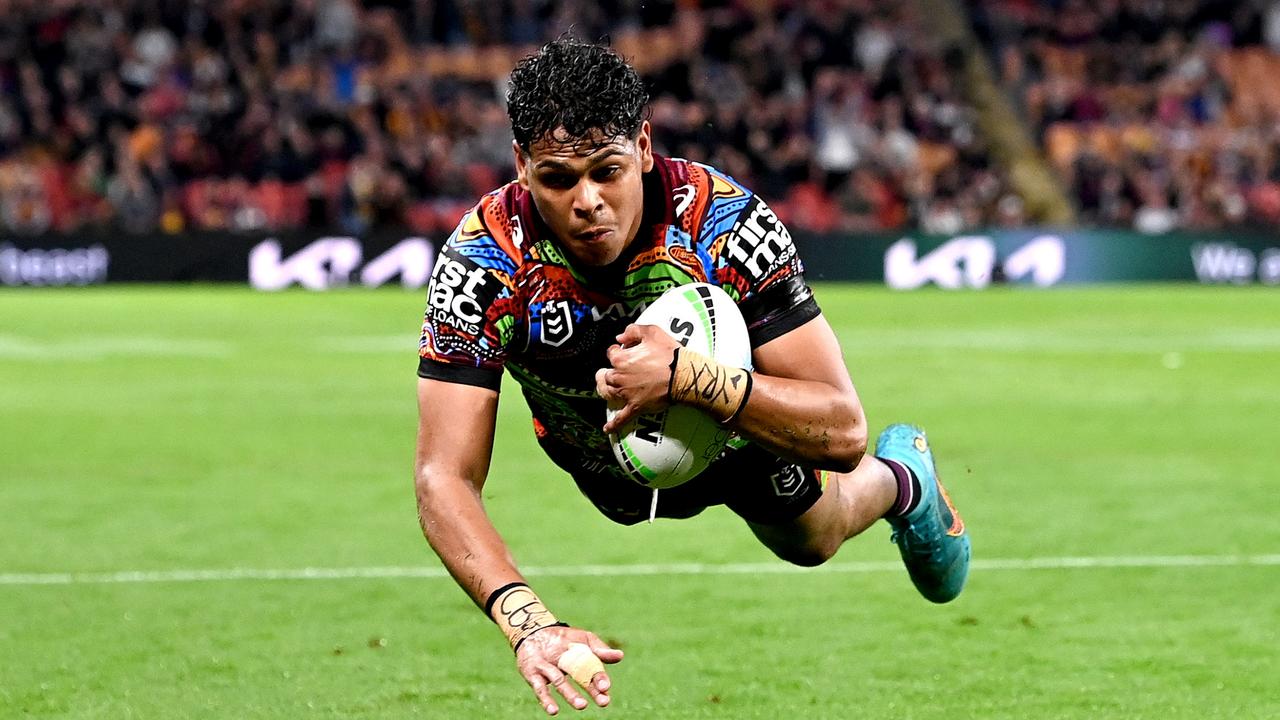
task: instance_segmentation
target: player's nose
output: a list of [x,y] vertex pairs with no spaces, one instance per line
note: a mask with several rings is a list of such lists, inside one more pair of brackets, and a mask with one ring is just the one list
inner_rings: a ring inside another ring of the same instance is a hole
[[603,201],[599,186],[595,183],[588,181],[578,183],[573,206],[575,213],[584,218],[589,218],[601,211],[603,207]]

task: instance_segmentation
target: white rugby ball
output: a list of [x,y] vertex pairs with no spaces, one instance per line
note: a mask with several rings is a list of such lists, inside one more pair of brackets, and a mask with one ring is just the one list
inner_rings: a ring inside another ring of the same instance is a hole
[[[731,433],[703,411],[684,405],[674,405],[661,412],[638,416],[609,437],[615,457],[629,478],[646,487],[664,489],[678,486],[699,474],[721,453]],[[687,348],[729,366],[751,368],[751,348],[745,321],[731,297],[719,287],[704,283],[693,283],[672,288],[647,307],[636,320],[637,324],[658,326]],[[611,419],[617,411],[610,409],[607,413]]]

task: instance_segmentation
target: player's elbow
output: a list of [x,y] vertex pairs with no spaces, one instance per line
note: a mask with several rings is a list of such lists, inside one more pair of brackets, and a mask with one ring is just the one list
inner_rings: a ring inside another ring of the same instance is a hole
[[419,518],[424,530],[427,530],[427,521],[431,511],[436,505],[434,500],[435,490],[435,478],[425,467],[417,467],[414,476],[414,490]]
[[857,466],[865,454],[867,442],[865,429],[855,428],[842,433],[843,437],[834,444],[831,451],[831,455],[827,469],[842,473],[852,472]]
[[865,419],[856,401],[842,399],[840,411],[836,414],[843,419],[830,431],[830,437],[827,446],[827,464],[825,469],[843,473],[850,472],[855,469],[867,451],[868,436]]
[[426,468],[420,467],[416,469],[414,476],[414,490],[420,509],[424,503],[432,494],[434,477]]
[[415,473],[414,487],[419,515],[425,530],[428,522],[433,516],[441,512],[447,512],[447,508],[450,504],[450,498],[454,497],[457,490],[462,484],[456,476],[425,466],[420,466]]

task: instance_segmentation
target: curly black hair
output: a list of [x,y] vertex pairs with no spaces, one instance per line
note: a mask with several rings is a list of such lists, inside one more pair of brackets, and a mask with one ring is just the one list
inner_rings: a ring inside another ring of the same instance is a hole
[[621,137],[634,138],[645,117],[649,95],[636,71],[611,48],[568,38],[560,38],[543,46],[538,53],[522,59],[511,72],[507,97],[507,108],[514,138],[521,149],[527,153],[534,142],[548,138],[559,144],[573,146],[584,145],[577,151],[588,153]]

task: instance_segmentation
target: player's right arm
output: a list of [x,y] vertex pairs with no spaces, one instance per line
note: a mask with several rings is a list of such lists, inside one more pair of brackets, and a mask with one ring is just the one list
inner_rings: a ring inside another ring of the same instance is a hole
[[523,580],[516,569],[501,538],[485,513],[480,498],[491,455],[498,398],[498,392],[480,387],[421,378],[418,382],[419,427],[417,441],[415,488],[420,522],[426,538],[463,590],[482,607],[490,591],[506,583]]
[[483,387],[420,377],[418,387],[419,423],[415,469],[415,487],[420,523],[428,541],[455,580],[477,605],[486,609],[514,647],[518,668],[549,715],[559,712],[550,690],[553,686],[576,710],[589,704],[568,679],[571,674],[601,707],[609,704],[610,679],[597,662],[573,660],[572,644],[585,644],[599,660],[610,664],[621,660],[623,653],[606,645],[593,633],[559,624],[524,581],[505,544],[483,507],[481,492],[490,464],[499,392]]
[[550,690],[553,686],[577,710],[589,704],[565,676],[567,671],[600,706],[608,704],[610,681],[600,662],[618,662],[623,654],[605,645],[595,634],[560,624],[524,580],[483,506],[481,491],[489,470],[503,367],[522,306],[513,293],[521,259],[515,224],[501,190],[487,196],[463,218],[437,257],[430,281],[419,349],[419,424],[415,470],[415,485],[420,522],[427,540],[460,586],[498,625],[515,651],[518,668],[548,714],[559,712]]
[[484,509],[480,494],[490,466],[502,369],[520,305],[512,293],[520,256],[514,232],[519,228],[507,214],[500,191],[487,197],[463,218],[437,258],[431,277],[419,351],[419,424],[415,470],[415,485],[420,522],[425,536],[457,583],[498,625],[515,651],[517,666],[548,714],[559,712],[550,690],[552,686],[577,710],[589,704],[566,677],[567,672],[601,706],[609,703],[610,680],[601,663],[619,662],[623,652],[608,647],[595,634],[560,624],[523,580],[503,541]]

